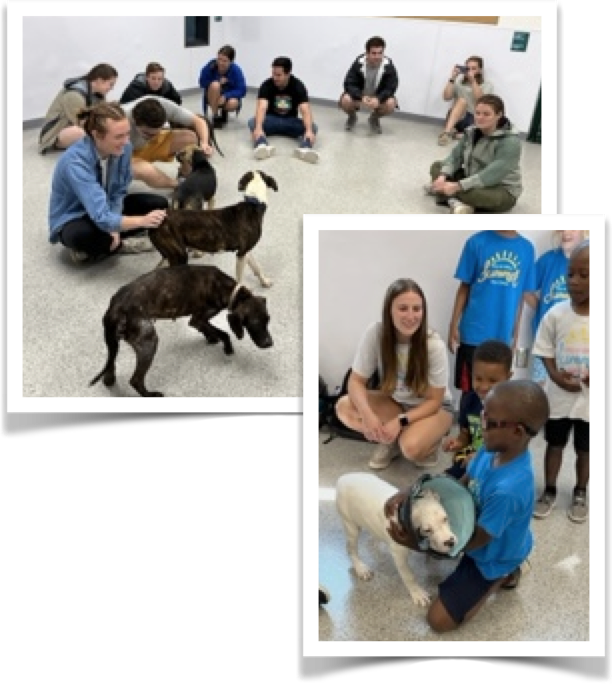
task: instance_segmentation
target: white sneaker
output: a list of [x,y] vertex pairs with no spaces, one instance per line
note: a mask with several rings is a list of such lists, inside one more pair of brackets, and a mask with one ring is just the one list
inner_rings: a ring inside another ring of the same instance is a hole
[[255,154],[254,152],[255,159],[259,160],[263,160],[269,158],[275,154],[275,147],[262,143],[255,148]]
[[134,254],[153,250],[155,249],[148,236],[141,237],[133,237],[122,240],[121,250],[119,250],[119,254]]
[[448,198],[448,205],[451,209],[450,214],[472,214],[475,212],[473,207],[462,202],[456,198]]
[[385,469],[390,465],[392,461],[401,454],[397,440],[391,444],[380,444],[375,451],[368,464],[370,468],[377,470]]
[[294,156],[302,160],[313,164],[319,162],[319,156],[317,152],[311,148],[305,147],[299,147],[294,152]]

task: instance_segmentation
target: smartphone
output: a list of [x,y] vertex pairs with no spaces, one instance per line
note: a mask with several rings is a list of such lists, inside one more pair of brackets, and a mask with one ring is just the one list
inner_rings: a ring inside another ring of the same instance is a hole
[[466,74],[468,70],[467,66],[457,65],[456,64],[456,68],[463,74]]

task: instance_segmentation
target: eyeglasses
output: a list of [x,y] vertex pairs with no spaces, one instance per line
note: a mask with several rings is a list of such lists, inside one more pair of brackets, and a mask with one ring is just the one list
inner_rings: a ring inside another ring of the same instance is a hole
[[486,431],[492,429],[511,427],[521,426],[529,436],[536,436],[537,432],[523,422],[517,421],[494,421],[489,419],[484,411],[482,411],[480,416],[482,429]]

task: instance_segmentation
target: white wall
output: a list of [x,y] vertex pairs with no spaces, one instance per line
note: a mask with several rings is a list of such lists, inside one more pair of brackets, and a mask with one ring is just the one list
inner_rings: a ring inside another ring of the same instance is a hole
[[345,73],[356,55],[363,51],[366,39],[379,33],[387,41],[387,52],[395,62],[400,76],[398,98],[402,112],[443,119],[448,108],[440,94],[453,65],[474,54],[484,57],[486,75],[494,84],[496,93],[504,99],[509,117],[523,133],[528,130],[541,82],[541,31],[532,29],[527,53],[509,51],[514,28],[423,20],[347,17],[224,17],[221,22],[211,21],[211,48],[184,48],[182,17],[23,17],[23,119],[43,118],[49,104],[66,78],[83,74],[98,62],[108,62],[119,71],[119,79],[112,95],[118,97],[136,73],[141,72],[149,61],[158,61],[167,69],[167,75],[179,90],[196,87],[200,68],[226,41],[237,49],[237,61],[244,69],[248,86],[256,87],[270,75],[270,65],[274,57],[285,54],[293,58],[295,74],[306,83],[311,96],[336,101],[340,94]]
[[[341,382],[345,372],[351,366],[359,340],[370,323],[381,318],[382,303],[388,286],[397,278],[410,277],[422,287],[427,300],[429,324],[446,340],[456,293],[459,284],[454,275],[461,252],[467,238],[477,231],[450,230],[446,231],[408,230],[319,230],[319,370],[331,391]],[[537,256],[551,248],[552,230],[522,232],[534,245]],[[519,346],[531,346],[531,309],[525,307],[520,329]],[[454,356],[448,353],[452,387],[454,374]],[[526,375],[526,371],[515,369],[515,377]]]

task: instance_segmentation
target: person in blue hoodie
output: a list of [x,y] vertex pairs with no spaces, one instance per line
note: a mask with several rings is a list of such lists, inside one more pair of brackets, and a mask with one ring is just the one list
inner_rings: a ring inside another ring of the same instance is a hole
[[235,49],[229,45],[224,45],[218,52],[217,58],[211,60],[202,68],[199,78],[199,85],[203,89],[202,102],[202,111],[205,116],[209,105],[211,108],[214,126],[219,129],[227,122],[228,112],[239,111],[241,107],[242,101],[246,94],[246,83],[242,69],[234,63],[235,55]]
[[48,110],[40,132],[38,150],[42,155],[53,149],[65,149],[85,136],[85,132],[78,124],[77,118],[78,112],[83,108],[104,101],[106,96],[115,85],[118,75],[117,70],[109,64],[101,63],[92,68],[86,75],[68,79],[64,82],[62,90],[56,95]]
[[153,246],[143,230],[157,228],[165,218],[168,204],[166,197],[149,193],[127,194],[127,189],[132,179],[131,162],[130,124],[126,114],[118,103],[102,103],[80,110],[76,121],[83,126],[84,137],[72,145],[62,156],[55,167],[52,179],[49,211],[50,243],[62,243],[69,251],[74,262],[86,261],[118,253],[134,253],[152,250]]

